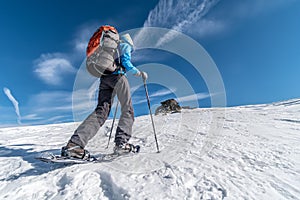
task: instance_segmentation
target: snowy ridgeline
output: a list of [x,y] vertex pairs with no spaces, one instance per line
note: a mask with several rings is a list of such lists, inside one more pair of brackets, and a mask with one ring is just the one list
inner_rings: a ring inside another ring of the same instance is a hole
[[[154,116],[161,153],[157,154],[150,120],[149,116],[137,117],[134,126],[134,135],[131,141],[136,144],[140,144],[142,149],[140,154],[129,157],[121,158],[110,163],[87,164],[67,166],[43,163],[33,158],[45,152],[59,153],[61,148],[67,141],[78,124],[74,123],[39,126],[7,128],[0,129],[0,199],[93,199],[153,199],[157,200],[166,199],[300,199],[300,99],[266,105],[258,105],[228,108],[224,109],[219,108],[186,110],[175,114]],[[108,121],[86,148],[94,154],[112,151],[112,144],[108,151],[105,147],[108,139],[108,130],[112,121]]]

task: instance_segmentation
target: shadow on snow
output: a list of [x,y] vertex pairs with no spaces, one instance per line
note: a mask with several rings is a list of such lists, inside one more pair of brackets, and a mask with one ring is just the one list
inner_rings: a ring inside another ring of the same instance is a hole
[[[16,146],[20,147],[25,146],[29,146],[30,144],[22,144],[20,145],[13,145],[14,148],[9,148],[4,146],[0,146],[0,157],[5,158],[11,158],[15,157],[17,158],[19,157],[23,159],[23,161],[27,161],[31,166],[32,168],[28,169],[25,171],[21,173],[17,173],[9,176],[5,178],[0,179],[0,181],[11,181],[16,180],[22,177],[32,176],[36,176],[44,174],[54,170],[57,169],[61,168],[65,166],[64,164],[51,164],[42,162],[34,158],[40,156],[43,154],[48,153],[58,154],[60,151],[60,149],[55,149],[47,150],[39,152],[35,152],[34,153],[33,148],[22,149],[22,148],[15,149]],[[11,169],[14,170],[16,169]]]

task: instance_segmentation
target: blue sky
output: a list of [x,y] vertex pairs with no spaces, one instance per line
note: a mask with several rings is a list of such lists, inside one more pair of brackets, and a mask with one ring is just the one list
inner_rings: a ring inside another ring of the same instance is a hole
[[[150,27],[154,26],[172,29],[184,33],[201,44],[216,64],[223,80],[225,88],[228,106],[265,103],[300,97],[300,59],[299,55],[300,41],[300,11],[300,1],[294,0],[246,0],[242,1],[228,0],[187,0],[115,1],[113,5],[105,1],[75,1],[53,0],[39,1],[35,0],[21,1],[12,0],[0,3],[1,41],[0,68],[0,127],[8,126],[55,123],[73,121],[72,102],[72,92],[77,73],[83,61],[85,47],[88,39],[98,26],[105,24],[115,25],[120,32],[135,28]],[[155,62],[167,65],[177,70],[187,78],[195,90],[201,107],[211,107],[210,95],[203,79],[198,76],[194,76],[192,71],[185,70],[184,66],[188,67],[189,63],[167,52],[156,50],[137,50],[133,56],[134,64],[139,65]],[[158,105],[160,101],[174,96],[173,92],[181,83],[175,83],[167,88],[153,84],[148,86],[153,106]],[[148,114],[144,99],[143,88],[138,88],[134,93],[133,97],[136,115]],[[181,99],[188,98],[189,94]]]

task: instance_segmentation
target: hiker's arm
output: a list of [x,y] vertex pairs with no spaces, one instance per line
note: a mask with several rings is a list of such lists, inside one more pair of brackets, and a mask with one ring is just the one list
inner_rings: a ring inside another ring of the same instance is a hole
[[123,52],[121,56],[121,62],[124,67],[125,67],[127,73],[128,72],[130,71],[132,74],[136,74],[139,73],[139,70],[132,64],[131,59],[131,52],[132,50],[130,46],[129,45],[126,45],[122,46],[122,52]]

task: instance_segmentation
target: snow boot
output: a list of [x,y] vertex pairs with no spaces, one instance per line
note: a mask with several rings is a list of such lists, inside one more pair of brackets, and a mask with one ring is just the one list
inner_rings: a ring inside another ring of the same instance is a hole
[[84,149],[80,146],[70,141],[69,141],[67,145],[64,147],[62,147],[61,154],[61,156],[69,158],[75,158],[79,159],[88,160],[90,157],[90,153],[86,150]]
[[130,152],[137,153],[139,152],[140,147],[138,145],[136,146],[132,144],[128,143],[123,143],[125,144],[116,145],[113,150],[114,150],[114,153],[117,154],[125,154]]

